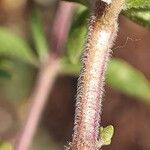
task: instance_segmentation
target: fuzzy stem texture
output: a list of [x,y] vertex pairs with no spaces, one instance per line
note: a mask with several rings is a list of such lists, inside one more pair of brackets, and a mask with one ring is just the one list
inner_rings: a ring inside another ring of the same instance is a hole
[[96,0],[94,7],[92,11],[89,23],[86,42],[82,59],[82,67],[78,83],[76,103],[75,122],[73,138],[72,142],[69,147],[73,150],[95,150],[99,149],[98,145],[98,141],[101,142],[99,137],[100,117],[101,112],[102,108],[102,100],[104,81],[105,72],[107,63],[112,45],[117,33],[117,22],[118,16],[122,8],[123,8],[124,0],[110,0],[108,4],[106,0],[104,1],[100,0]]

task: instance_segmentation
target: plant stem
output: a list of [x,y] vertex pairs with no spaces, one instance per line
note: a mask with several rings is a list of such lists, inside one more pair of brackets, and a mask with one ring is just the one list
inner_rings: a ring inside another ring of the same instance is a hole
[[118,16],[123,6],[124,0],[115,0],[109,1],[110,4],[107,3],[107,1],[96,0],[94,8],[92,12],[90,20],[88,29],[87,38],[85,45],[84,53],[82,59],[82,67],[80,76],[78,81],[76,109],[75,116],[75,122],[73,138],[71,145],[71,150],[94,150],[99,149],[98,144],[98,139],[100,144],[101,142],[99,136],[99,127],[100,127],[99,123],[101,119],[100,114],[102,110],[102,100],[104,81],[104,77],[108,59],[109,59],[110,49],[116,36],[117,30],[117,22]]
[[15,144],[15,150],[27,150],[33,138],[35,132],[37,128],[38,123],[41,117],[41,115],[47,100],[48,99],[49,91],[51,91],[54,82],[59,70],[59,66],[60,66],[58,61],[51,57],[50,60],[49,60],[42,65],[41,65],[37,81],[36,85],[31,97],[30,98],[31,103],[28,116],[27,117],[24,125],[22,131],[21,131]]
[[[47,54],[47,58],[46,59],[41,61],[41,65],[39,69],[39,72],[37,82],[35,86],[35,88],[30,98],[31,103],[28,114],[21,130],[21,131],[17,137],[14,147],[15,150],[28,150],[29,147],[31,143],[35,133],[44,108],[48,98],[50,92],[57,76],[59,72],[60,67],[59,56],[60,52],[64,45],[67,38],[71,22],[72,17],[74,10],[74,5],[71,3],[63,2],[59,2],[59,7],[56,13],[56,16],[54,20],[54,24],[52,28],[53,29],[52,33],[52,40],[54,43],[53,47],[52,45],[52,50],[54,50],[51,54]],[[56,28],[58,29],[56,31],[55,27]],[[53,36],[54,34],[55,36],[54,38]]]
[[[74,3],[62,1],[59,6],[59,11],[57,11],[55,20],[54,21],[52,31],[52,46],[54,50],[60,54],[61,54],[60,50],[63,50],[64,46],[63,48],[65,42],[66,42],[70,28],[71,24],[71,21],[73,17],[73,13],[75,8],[76,8],[76,5]],[[60,19],[61,18],[63,19]]]

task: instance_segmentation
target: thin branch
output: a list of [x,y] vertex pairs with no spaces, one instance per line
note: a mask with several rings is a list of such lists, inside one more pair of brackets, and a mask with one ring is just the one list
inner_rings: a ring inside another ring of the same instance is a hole
[[[59,6],[59,11],[57,11],[55,19],[53,24],[52,33],[52,46],[55,51],[59,53],[61,53],[60,50],[61,50],[65,47],[63,47],[65,42],[66,42],[70,28],[71,24],[71,21],[73,17],[73,14],[74,10],[76,7],[75,3],[62,1]],[[63,19],[60,19],[61,18]]]
[[34,135],[37,128],[37,126],[41,117],[41,115],[47,100],[48,99],[49,91],[51,91],[52,87],[59,70],[59,66],[60,66],[58,61],[51,57],[49,61],[50,62],[45,62],[40,68],[39,74],[38,76],[37,83],[35,86],[35,90],[34,90],[32,95],[29,100],[31,101],[30,109],[29,109],[30,111],[24,124],[22,130],[18,136],[18,138],[15,144],[15,150],[27,150],[32,140]]
[[[15,150],[28,150],[29,147],[33,139],[35,133],[42,114],[44,108],[48,98],[49,94],[50,93],[55,80],[58,74],[60,66],[61,66],[59,62],[58,53],[63,47],[67,38],[70,26],[71,19],[74,11],[74,7],[72,3],[62,2],[60,2],[56,17],[54,21],[54,26],[56,26],[56,27],[52,27],[53,29],[53,35],[54,33],[55,37],[53,40],[56,46],[51,47],[55,50],[50,54],[46,54],[49,55],[46,60],[42,60],[41,65],[39,69],[39,72],[37,82],[35,86],[35,88],[30,98],[31,104],[25,121],[21,130],[16,139],[14,147]],[[57,27],[57,31],[55,28]],[[63,24],[60,23],[63,22]]]
[[96,0],[94,8],[91,15],[88,29],[87,38],[85,45],[84,53],[82,59],[82,67],[80,76],[78,81],[77,96],[76,108],[75,117],[75,122],[73,138],[72,142],[70,146],[72,150],[96,150],[101,148],[97,146],[101,143],[99,136],[99,129],[100,125],[99,124],[101,119],[100,114],[102,110],[102,101],[104,81],[105,72],[110,53],[110,49],[116,36],[117,30],[117,22],[118,16],[123,6],[124,0],[106,0],[100,1],[102,0]]

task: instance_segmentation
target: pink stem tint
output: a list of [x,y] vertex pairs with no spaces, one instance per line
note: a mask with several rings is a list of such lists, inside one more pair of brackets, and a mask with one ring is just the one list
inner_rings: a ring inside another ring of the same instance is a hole
[[107,63],[110,53],[110,49],[116,36],[117,30],[117,19],[120,12],[122,8],[124,0],[112,0],[112,3],[108,4],[106,1],[104,2],[100,0],[96,0],[94,8],[91,15],[89,24],[88,28],[87,39],[85,45],[84,53],[82,59],[82,67],[80,75],[78,82],[77,95],[76,109],[75,116],[75,122],[73,138],[71,145],[71,150],[96,150],[100,148],[97,147],[99,138],[99,124],[101,119],[100,114],[102,110],[102,101],[104,82],[104,77],[106,69]]

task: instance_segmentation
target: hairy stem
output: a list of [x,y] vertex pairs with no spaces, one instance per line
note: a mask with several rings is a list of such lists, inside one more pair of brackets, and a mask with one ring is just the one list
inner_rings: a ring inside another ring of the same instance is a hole
[[85,45],[84,53],[82,59],[82,67],[80,76],[78,81],[77,96],[76,108],[75,117],[75,122],[73,138],[71,145],[71,150],[94,150],[99,149],[98,145],[99,135],[99,124],[101,119],[100,114],[102,110],[102,99],[104,82],[104,78],[106,67],[110,52],[110,49],[116,36],[117,30],[117,19],[120,12],[123,6],[124,0],[114,0],[110,1],[106,0],[102,1],[100,0],[96,0],[95,5],[92,11],[88,28],[87,39]]

